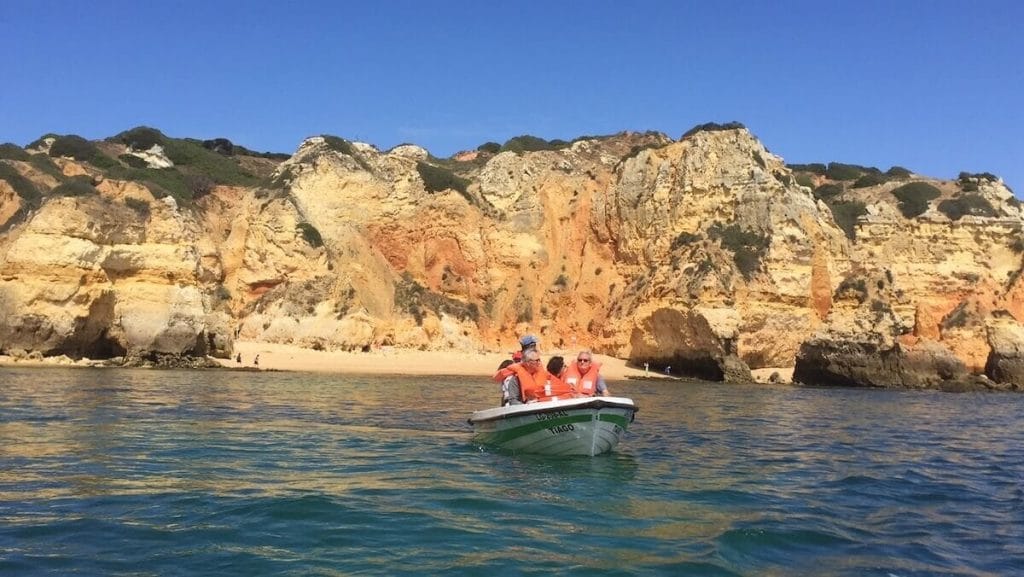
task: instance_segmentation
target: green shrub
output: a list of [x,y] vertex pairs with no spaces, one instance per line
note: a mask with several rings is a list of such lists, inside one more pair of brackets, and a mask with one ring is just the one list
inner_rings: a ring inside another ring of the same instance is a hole
[[965,327],[970,319],[969,304],[965,301],[961,303],[952,311],[945,316],[940,323],[941,329],[946,330]]
[[862,304],[867,301],[868,295],[867,284],[864,278],[856,277],[847,277],[840,283],[835,292],[834,296],[837,300],[847,296],[853,296],[858,302]]
[[144,126],[140,126],[121,133],[114,137],[114,139],[126,145],[133,150],[142,151],[150,150],[154,145],[161,144],[165,141],[165,136],[158,130]]
[[99,149],[92,143],[81,137],[76,135],[59,136],[53,143],[48,154],[52,157],[68,157],[80,161],[87,162],[100,153]]
[[979,185],[977,181],[971,180],[961,180],[957,182],[963,192],[975,192],[979,190]]
[[808,172],[822,176],[826,176],[827,169],[826,165],[821,163],[812,163],[810,164],[787,164],[786,166],[791,170],[795,172]]
[[642,152],[646,150],[660,148],[663,146],[659,143],[652,142],[644,144],[632,146],[629,152],[621,159],[620,163],[637,156]]
[[240,155],[264,158],[271,160],[280,161],[288,160],[291,155],[286,153],[268,152],[257,152],[237,144],[233,144],[233,155]]
[[870,172],[880,172],[877,168],[871,167],[866,167],[858,165],[830,162],[826,171],[826,176],[833,180],[855,180],[864,174]]
[[96,195],[99,193],[91,183],[91,178],[84,176],[77,176],[71,178],[54,188],[50,194],[53,196],[59,196],[74,197],[83,196]]
[[395,304],[399,309],[411,313],[416,319],[418,324],[422,323],[422,309],[432,310],[438,317],[443,313],[451,315],[462,320],[471,320],[475,322],[479,321],[479,309],[475,303],[467,303],[430,291],[412,279],[407,271],[395,285]]
[[287,166],[270,179],[266,186],[273,189],[283,189],[287,187],[295,177],[292,165]]
[[191,193],[193,199],[197,199],[210,193],[216,183],[209,177],[203,174],[186,174],[184,177],[185,183]]
[[179,204],[190,202],[193,198],[193,192],[186,179],[186,175],[174,168],[158,169],[144,168],[146,169],[130,168],[119,166],[108,171],[107,176],[114,179],[138,182],[147,186],[158,199],[167,196],[175,198]]
[[15,144],[11,143],[0,144],[0,159],[14,160],[28,162],[32,155],[31,155],[23,149]]
[[297,230],[305,241],[311,246],[315,248],[319,248],[323,246],[323,240],[321,235],[317,229],[311,224],[307,222],[299,222],[296,227]]
[[984,180],[991,182],[995,182],[998,181],[998,177],[990,172],[976,173],[960,172],[958,176],[958,180],[963,181],[973,180],[977,181]]
[[358,151],[353,147],[351,142],[345,139],[331,135],[324,134],[321,135],[329,149],[343,154],[349,156],[354,157],[358,156]]
[[321,135],[329,149],[340,153],[350,157],[356,161],[362,168],[368,172],[372,172],[372,168],[353,145],[350,141],[344,139],[336,136],[323,134],[325,135]]
[[202,143],[203,147],[213,152],[226,156],[233,156],[235,149],[235,147],[229,139],[223,138],[215,138],[217,139],[204,140]]
[[126,197],[123,202],[130,208],[144,218],[146,218],[150,215],[151,209],[149,203],[147,201],[133,197]]
[[996,211],[989,201],[980,195],[974,194],[965,194],[958,197],[944,200],[938,204],[938,209],[948,217],[955,221],[966,215],[985,217],[993,217],[997,215]]
[[217,184],[222,184],[244,186],[255,186],[259,184],[259,178],[243,170],[236,160],[211,151],[204,148],[201,142],[190,139],[173,139],[167,138],[163,144],[167,157],[183,172],[196,175],[204,175]]
[[450,170],[419,161],[417,164],[417,171],[424,183],[426,190],[431,193],[441,192],[448,189],[456,190],[461,194],[468,199],[468,188],[470,181],[455,174]]
[[826,201],[826,202],[830,199],[843,193],[844,189],[842,185],[833,183],[826,184],[823,184],[814,189],[812,193],[815,198]]
[[885,174],[891,178],[908,178],[912,176],[912,172],[904,167],[898,166],[892,166]]
[[529,152],[549,150],[554,150],[559,147],[541,138],[530,135],[522,135],[511,138],[501,146],[500,151],[512,151],[518,154]]
[[681,247],[689,245],[701,239],[701,235],[683,231],[675,238],[670,245],[672,250],[675,250]]
[[27,145],[26,148],[31,149],[36,149],[44,146],[46,140],[51,138],[56,139],[60,137],[60,135],[53,133],[47,133]]
[[879,173],[869,172],[859,177],[852,186],[852,188],[862,188],[880,185],[886,183],[889,179],[884,175]]
[[844,232],[849,239],[854,240],[855,236],[856,225],[858,218],[866,213],[866,206],[863,202],[854,200],[845,202],[827,203],[832,213],[834,221]]
[[102,153],[97,153],[93,158],[89,160],[89,163],[98,168],[105,170],[120,166],[118,161]]
[[18,196],[28,204],[36,207],[41,199],[41,194],[37,187],[28,179],[23,176],[12,166],[4,162],[0,162],[0,180],[6,181],[13,189]]
[[741,123],[735,121],[722,124],[714,123],[714,122],[699,124],[689,130],[682,135],[681,140],[700,132],[709,132],[745,129],[746,127]]
[[477,151],[485,152],[493,154],[497,154],[501,149],[501,145],[498,143],[489,141],[484,143],[477,147]]
[[64,181],[66,177],[61,170],[48,155],[40,154],[32,154],[29,163],[41,171],[55,178],[59,181]]
[[708,238],[719,240],[723,248],[733,252],[735,264],[745,278],[749,280],[759,267],[761,259],[769,246],[769,238],[765,235],[754,231],[744,230],[736,223],[724,227],[719,223],[715,223],[708,230]]
[[810,175],[806,174],[796,174],[795,179],[796,183],[802,186],[809,188],[814,188],[814,181]]
[[118,157],[118,159],[131,168],[142,169],[148,168],[148,163],[143,159],[137,156],[130,154],[123,154]]
[[1018,237],[1013,240],[1010,246],[1011,250],[1017,253],[1021,253],[1024,252],[1024,238]]
[[941,191],[934,186],[925,182],[915,181],[899,187],[891,191],[894,196],[898,199],[901,212],[907,218],[913,218],[925,212],[928,208],[930,201],[936,199],[941,195]]

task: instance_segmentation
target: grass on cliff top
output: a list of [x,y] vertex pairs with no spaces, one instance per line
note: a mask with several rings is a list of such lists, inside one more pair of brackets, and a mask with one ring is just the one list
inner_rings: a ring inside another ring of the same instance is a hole
[[710,132],[734,130],[747,128],[742,123],[734,121],[721,124],[712,122],[696,125],[682,135],[681,140],[698,133],[703,132]]
[[236,159],[207,148],[202,141],[194,139],[179,139],[168,137],[158,130],[148,127],[140,126],[121,133],[108,140],[123,143],[132,150],[143,151],[159,144],[175,166],[164,169],[148,168],[139,158],[129,155],[123,155],[117,160],[104,155],[95,144],[77,136],[58,136],[50,151],[50,156],[67,156],[92,165],[103,170],[105,175],[110,178],[141,183],[151,189],[156,197],[171,196],[181,203],[187,203],[207,192],[213,184],[245,186],[255,186],[260,183],[260,179],[242,168]]
[[854,181],[853,188],[861,188],[885,183],[893,180],[909,178],[913,174],[907,169],[900,166],[892,166],[885,173],[874,167],[834,162],[826,164],[821,163],[799,164],[787,164],[787,167],[795,173],[812,174],[825,177],[833,181]]

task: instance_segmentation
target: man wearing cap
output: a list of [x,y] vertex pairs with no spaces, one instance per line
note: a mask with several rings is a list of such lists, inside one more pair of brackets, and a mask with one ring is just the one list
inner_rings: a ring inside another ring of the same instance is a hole
[[524,352],[531,348],[535,350],[538,348],[538,338],[531,334],[527,334],[520,338],[519,342],[521,346],[521,350]]
[[515,351],[512,355],[512,362],[504,361],[499,365],[498,370],[492,379],[498,383],[502,383],[506,378],[512,374],[512,369],[508,368],[514,363],[522,363],[524,352],[529,349],[537,350],[537,338],[532,335],[525,335],[518,340],[521,347],[521,351]]

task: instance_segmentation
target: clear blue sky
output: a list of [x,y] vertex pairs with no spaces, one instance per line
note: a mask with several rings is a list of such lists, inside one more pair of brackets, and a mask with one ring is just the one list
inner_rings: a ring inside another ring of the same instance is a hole
[[0,3],[0,47],[4,56],[0,92],[0,140],[24,145],[48,132],[103,138],[138,125],[153,126],[174,137],[227,138],[252,149],[291,153],[306,136],[327,133],[388,148],[407,141],[421,145],[439,157],[522,134],[561,139],[629,130],[658,130],[676,138],[697,123],[739,121],[790,163],[839,161],[887,168],[895,164],[931,176],[951,178],[961,171],[994,172],[1024,196],[1024,3],[1013,0],[767,1],[386,1],[375,2],[88,1],[33,0]]

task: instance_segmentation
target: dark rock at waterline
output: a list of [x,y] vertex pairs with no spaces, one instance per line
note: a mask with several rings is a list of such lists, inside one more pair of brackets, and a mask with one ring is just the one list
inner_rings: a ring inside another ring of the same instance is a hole
[[133,356],[125,357],[121,366],[128,367],[174,369],[195,369],[224,368],[219,363],[211,358],[203,356],[202,357],[182,355],[163,354],[156,353],[143,356]]
[[804,384],[865,387],[896,387],[920,389],[946,389],[969,388],[980,385],[972,380],[963,362],[958,359],[944,346],[938,343],[923,341],[913,346],[896,343],[891,348],[884,348],[875,342],[836,340],[825,338],[816,338],[805,342],[798,353],[794,369],[793,380]]
[[1013,385],[1019,388],[1024,386],[1024,329],[1012,318],[1002,316],[993,321],[987,329],[988,340],[991,348],[985,367],[985,373],[993,382],[1009,385]]

